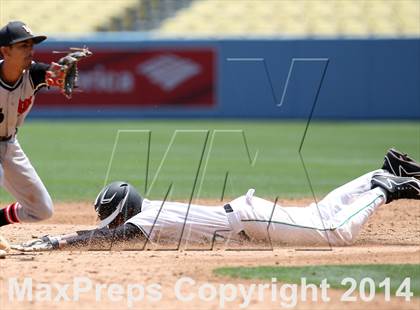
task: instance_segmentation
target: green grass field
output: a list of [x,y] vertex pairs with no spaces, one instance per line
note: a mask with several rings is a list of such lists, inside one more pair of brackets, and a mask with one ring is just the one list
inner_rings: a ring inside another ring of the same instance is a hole
[[[130,181],[143,193],[147,190],[147,196],[154,199],[163,198],[170,184],[174,184],[171,199],[189,199],[194,187],[194,197],[220,199],[224,188],[224,197],[234,197],[245,193],[249,187],[257,188],[257,195],[271,199],[277,196],[283,198],[311,196],[311,191],[298,155],[298,150],[305,126],[305,122],[277,121],[181,121],[156,120],[122,121],[53,121],[29,121],[19,130],[19,141],[50,192],[55,201],[93,201],[105,182],[120,179]],[[316,195],[320,196],[351,179],[381,166],[384,153],[389,146],[395,146],[419,159],[420,151],[420,124],[413,122],[315,122],[310,126],[302,152]],[[2,202],[10,199],[6,193],[2,192]],[[150,152],[148,157],[149,130],[151,134]],[[127,130],[121,133],[116,141],[118,130]]]
[[350,283],[342,284],[343,279],[350,277],[354,279],[358,285],[356,290],[356,294],[363,278],[371,278],[376,285],[376,292],[384,292],[384,285],[379,288],[379,284],[387,278],[390,279],[389,287],[390,293],[394,295],[403,282],[405,278],[410,278],[410,291],[413,292],[413,296],[420,297],[420,265],[416,264],[403,264],[401,265],[327,265],[315,266],[293,267],[272,267],[268,266],[254,267],[227,267],[215,269],[214,274],[221,276],[227,276],[235,278],[272,280],[270,278],[275,278],[280,282],[292,284],[300,284],[302,277],[306,278],[306,283],[312,283],[318,286],[323,279],[327,279],[332,288],[341,289],[349,289]]

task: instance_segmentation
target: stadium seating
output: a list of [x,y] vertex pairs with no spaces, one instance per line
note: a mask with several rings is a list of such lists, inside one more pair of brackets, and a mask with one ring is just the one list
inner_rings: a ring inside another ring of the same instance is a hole
[[369,36],[420,36],[420,0],[260,0],[112,0],[35,0],[0,0],[1,24],[15,19],[26,21],[35,32],[52,33],[88,33],[96,31],[149,31],[158,36],[300,36],[333,36],[338,37]]
[[115,17],[124,15],[126,9],[138,4],[138,0],[99,1],[97,0],[1,0],[0,3],[1,14],[0,15],[2,25],[11,20],[21,20],[27,23],[34,32],[45,33],[89,33],[97,30]]
[[164,21],[156,33],[163,35],[213,36],[228,35],[258,36],[262,35],[289,36],[371,36],[420,36],[420,0],[307,0],[303,1],[287,0],[260,1],[246,0],[202,0],[195,2],[188,8],[181,11],[175,16]]

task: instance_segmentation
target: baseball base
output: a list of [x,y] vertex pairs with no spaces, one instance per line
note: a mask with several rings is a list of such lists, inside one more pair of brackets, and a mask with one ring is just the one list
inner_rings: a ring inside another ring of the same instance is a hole
[[8,252],[10,249],[10,245],[8,241],[2,236],[0,234],[0,250],[5,251],[3,252]]
[[2,259],[6,257],[7,253],[6,251],[2,250],[0,250],[0,259]]

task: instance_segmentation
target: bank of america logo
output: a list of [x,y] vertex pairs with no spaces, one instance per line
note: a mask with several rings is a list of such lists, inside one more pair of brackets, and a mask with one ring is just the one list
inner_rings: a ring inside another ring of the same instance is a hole
[[166,91],[172,91],[187,80],[199,74],[202,70],[200,65],[188,59],[173,55],[168,54],[155,57],[137,66],[137,73],[146,76],[153,84],[157,85],[162,89]]

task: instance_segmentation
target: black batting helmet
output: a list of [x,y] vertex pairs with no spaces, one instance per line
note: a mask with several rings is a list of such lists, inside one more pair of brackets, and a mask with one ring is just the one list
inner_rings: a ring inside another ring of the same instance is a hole
[[134,187],[126,182],[116,181],[104,187],[98,195],[95,201],[94,206],[100,220],[99,228],[107,226],[111,228],[118,226],[118,222],[122,220],[124,222],[133,216],[141,212],[141,208],[143,199]]

